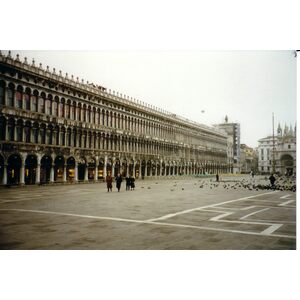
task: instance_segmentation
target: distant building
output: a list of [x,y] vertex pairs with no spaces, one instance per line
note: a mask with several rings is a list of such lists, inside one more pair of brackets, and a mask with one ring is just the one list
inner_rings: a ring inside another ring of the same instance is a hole
[[240,155],[240,159],[241,173],[249,173],[252,171],[256,173],[257,169],[257,155],[255,149],[254,149],[250,147],[245,144],[241,144]]
[[[273,143],[273,136],[268,136],[259,140],[258,153],[258,171],[263,174],[269,174],[273,172],[273,160],[274,162],[274,168],[276,173],[285,174],[296,174],[296,125],[293,131],[292,125],[291,127],[285,126],[283,132],[279,123],[277,133],[274,137],[274,146]],[[274,149],[274,159],[273,156],[273,147]]]
[[228,147],[227,154],[228,159],[227,163],[230,167],[231,166],[229,171],[232,173],[239,173],[241,172],[240,159],[240,124],[238,123],[228,123],[228,118],[226,115],[225,119],[225,123],[223,123],[215,125],[218,129],[222,130],[227,133],[228,137],[227,143]]

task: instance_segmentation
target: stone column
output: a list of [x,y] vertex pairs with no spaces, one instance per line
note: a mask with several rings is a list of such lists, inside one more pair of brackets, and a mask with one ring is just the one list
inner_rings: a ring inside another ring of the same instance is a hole
[[5,141],[9,141],[9,132],[8,128],[9,128],[8,124],[6,122],[5,136]]
[[75,170],[74,181],[77,182],[78,182],[78,165],[76,161],[75,162]]
[[4,164],[3,175],[2,184],[5,185],[7,184],[7,166],[8,165]]
[[22,161],[20,171],[20,184],[23,185],[25,184],[25,163],[23,158]]
[[98,182],[98,161],[96,161],[95,172],[94,177],[94,181],[97,182]]
[[66,176],[67,164],[64,164],[63,173],[63,182],[65,183],[67,181]]
[[115,171],[115,164],[112,164],[112,175],[110,175],[114,178],[116,176]]
[[50,174],[50,183],[53,183],[54,181],[54,165],[51,165]]
[[40,184],[40,164],[38,161],[36,171],[36,179],[35,184]]
[[106,170],[107,166],[107,156],[105,156],[104,163],[103,173],[104,179],[106,179],[107,173],[107,168]]
[[87,183],[88,179],[88,166],[86,163],[85,170],[84,181],[86,181]]
[[139,170],[139,178],[143,177],[142,176],[142,162],[140,159]]

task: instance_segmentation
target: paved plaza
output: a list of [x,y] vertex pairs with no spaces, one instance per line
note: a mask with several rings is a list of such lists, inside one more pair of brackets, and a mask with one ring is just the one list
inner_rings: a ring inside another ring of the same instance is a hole
[[[248,189],[237,186],[243,177],[228,176],[222,178],[223,182],[217,184],[214,178],[185,178],[162,180],[137,180],[135,191],[125,191],[124,181],[119,194],[114,186],[112,194],[107,192],[105,183],[49,186],[28,186],[21,188],[0,188],[0,249],[212,249],[296,249],[296,192]],[[255,182],[265,183],[263,178],[255,178]]]

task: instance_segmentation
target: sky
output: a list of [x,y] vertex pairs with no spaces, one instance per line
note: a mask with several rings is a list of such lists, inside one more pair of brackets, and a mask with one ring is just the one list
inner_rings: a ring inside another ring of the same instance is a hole
[[12,51],[13,56],[18,52],[22,60],[26,56],[31,63],[33,57],[36,63],[42,63],[44,68],[49,64],[50,70],[54,68],[68,74],[105,87],[176,114],[207,125],[222,123],[227,114],[230,122],[238,122],[241,126],[241,142],[251,147],[257,147],[259,139],[272,133],[272,111],[274,115],[276,130],[278,122],[294,126],[296,122],[296,59],[293,51],[194,51],[183,50],[181,51]]

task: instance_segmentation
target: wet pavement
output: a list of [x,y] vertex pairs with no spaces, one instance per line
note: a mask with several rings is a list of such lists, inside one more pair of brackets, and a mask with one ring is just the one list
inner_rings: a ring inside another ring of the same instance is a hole
[[20,188],[0,188],[0,249],[279,249],[296,249],[296,193],[291,191],[259,190],[239,187],[239,182],[261,184],[265,184],[264,179],[256,176],[253,183],[250,177],[224,176],[221,183],[216,183],[214,178],[178,178],[163,180],[137,180],[135,191],[125,191],[124,181],[119,194],[114,186],[112,193],[107,193],[105,183],[49,186],[28,186]]

